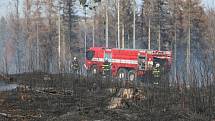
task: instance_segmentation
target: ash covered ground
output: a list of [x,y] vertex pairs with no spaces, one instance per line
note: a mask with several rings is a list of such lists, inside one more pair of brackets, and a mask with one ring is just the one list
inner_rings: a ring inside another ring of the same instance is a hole
[[168,121],[189,121],[191,120],[206,121],[212,118],[204,112],[196,113],[189,108],[188,102],[186,102],[186,97],[181,96],[182,92],[178,88],[174,87],[153,85],[149,86],[142,85],[137,87],[130,83],[122,86],[121,83],[99,78],[89,78],[77,76],[59,75],[54,75],[43,78],[37,78],[33,76],[29,76],[27,79],[20,76],[12,82],[18,84],[17,88],[12,90],[0,92],[0,121]]

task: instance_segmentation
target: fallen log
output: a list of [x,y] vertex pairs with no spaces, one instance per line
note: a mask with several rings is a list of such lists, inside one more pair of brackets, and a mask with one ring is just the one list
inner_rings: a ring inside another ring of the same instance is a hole
[[10,114],[2,113],[0,113],[0,115],[5,117],[10,118],[12,116]]
[[8,118],[27,118],[25,117],[34,118],[40,118],[43,116],[41,114],[35,115],[25,115],[27,116],[21,115],[14,115],[6,113],[0,113],[0,115],[5,117]]

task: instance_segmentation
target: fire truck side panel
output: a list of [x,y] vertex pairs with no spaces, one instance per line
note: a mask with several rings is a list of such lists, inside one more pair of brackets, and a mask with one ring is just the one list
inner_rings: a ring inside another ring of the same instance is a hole
[[[108,59],[111,64],[111,68],[112,74],[113,76],[117,76],[117,73],[120,68],[123,68],[128,70],[134,70],[136,71],[138,76],[144,76],[145,71],[152,69],[153,61],[154,58],[158,58],[162,59],[167,60],[168,65],[171,65],[172,61],[172,55],[171,51],[154,51],[142,50],[122,49],[116,49],[118,48],[110,49],[101,48],[97,47],[99,48],[91,48],[87,50],[90,51],[93,53],[91,58],[88,58],[86,61],[86,66],[89,71],[94,64],[97,68],[99,72],[102,72],[102,66],[104,62],[105,59],[107,59],[106,56],[108,53]],[[139,61],[140,61],[145,63],[145,67],[140,69]]]
[[130,70],[136,70],[138,65],[137,56],[138,58],[138,51],[136,50],[126,50],[112,49],[112,72],[113,76],[116,76],[118,71],[120,68],[124,68]]

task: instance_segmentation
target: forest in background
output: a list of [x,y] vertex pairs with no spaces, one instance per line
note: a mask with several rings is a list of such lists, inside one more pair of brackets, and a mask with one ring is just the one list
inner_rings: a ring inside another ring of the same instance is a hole
[[[43,118],[53,120],[49,117],[60,118],[65,116],[68,121],[73,115],[79,118],[88,117],[92,119],[127,120],[141,120],[154,121],[161,120],[165,121],[170,120],[206,121],[215,119],[215,84],[214,65],[215,51],[213,46],[215,45],[215,10],[211,8],[205,8],[202,4],[202,0],[139,0],[139,2],[132,0],[49,0],[11,0],[10,9],[5,17],[1,17],[0,24],[0,42],[1,48],[0,55],[0,72],[6,73],[16,73],[17,75],[11,75],[20,87],[16,91],[6,92],[6,95],[1,93],[1,100],[5,96],[5,100],[0,101],[0,108],[7,112],[0,113],[0,116],[7,117],[14,116],[3,114],[9,112],[14,111],[15,116],[19,116],[17,112],[21,112],[21,118],[26,117]],[[92,47],[94,42],[94,46],[99,47],[107,47],[114,48],[171,50],[173,53],[173,60],[172,69],[170,73],[170,78],[162,77],[160,81],[161,85],[129,85],[123,86],[118,82],[102,79],[100,77],[94,78],[82,76],[78,77],[71,74],[61,74],[70,72],[70,65],[74,56],[77,56],[83,65],[84,62],[85,40],[87,48]],[[128,99],[118,96],[118,94],[110,94],[108,90],[113,91],[112,93],[120,92],[120,90],[135,90],[134,98]],[[117,109],[107,110],[105,106],[115,99],[121,99],[118,103],[124,103],[122,107]],[[45,72],[40,75],[35,72]],[[30,111],[37,112],[31,115]]]

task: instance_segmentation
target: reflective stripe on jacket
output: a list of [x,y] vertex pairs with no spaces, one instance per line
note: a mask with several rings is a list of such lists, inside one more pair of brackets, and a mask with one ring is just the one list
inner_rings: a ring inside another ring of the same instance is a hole
[[75,69],[79,69],[79,65],[78,61],[74,61],[73,64],[73,68]]
[[154,68],[152,73],[154,77],[160,77],[160,69],[158,68]]
[[109,71],[110,69],[110,64],[109,63],[105,63],[102,65],[102,69],[106,71]]

